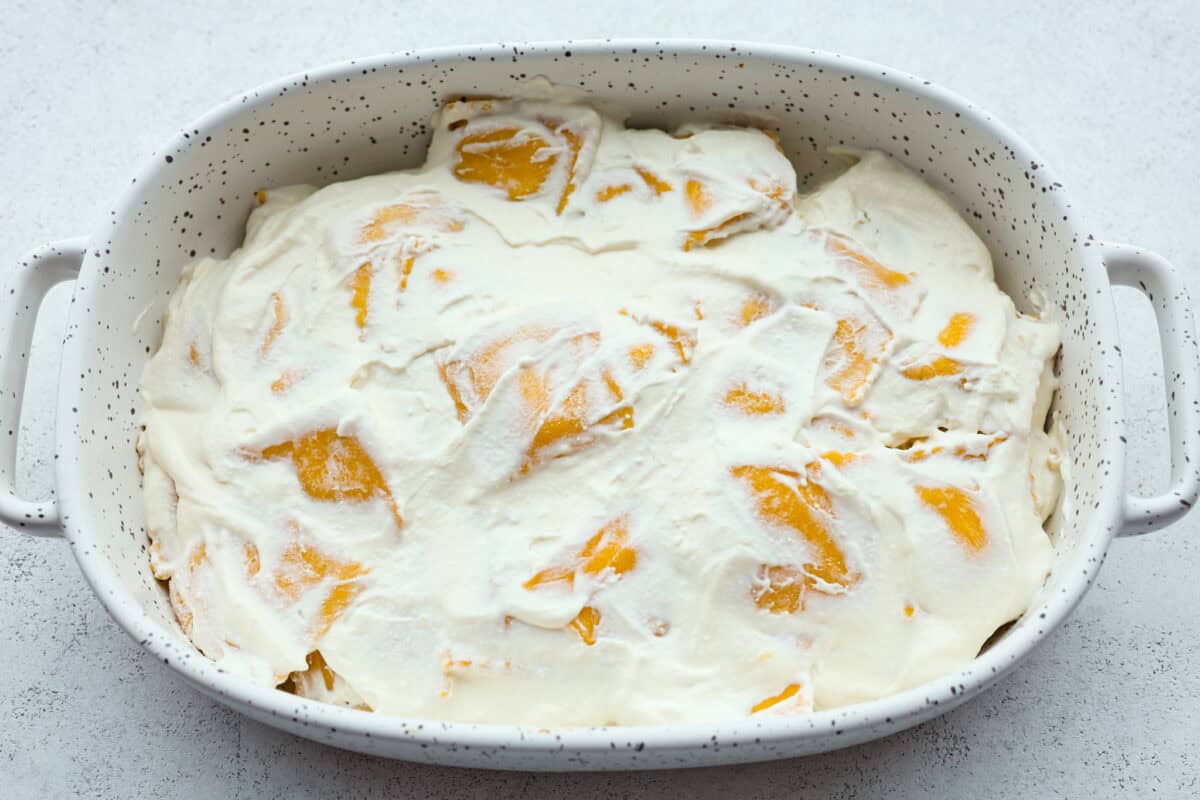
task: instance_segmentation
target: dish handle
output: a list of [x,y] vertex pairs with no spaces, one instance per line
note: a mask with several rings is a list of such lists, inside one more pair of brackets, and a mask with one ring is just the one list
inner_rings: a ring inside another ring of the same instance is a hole
[[1178,520],[1192,508],[1200,494],[1200,355],[1188,291],[1179,273],[1167,260],[1153,252],[1123,244],[1103,243],[1103,258],[1111,283],[1137,289],[1149,299],[1154,310],[1161,345],[1167,405],[1171,469],[1170,489],[1156,496],[1142,497],[1126,494],[1124,500],[1124,519],[1119,536],[1138,535],[1164,527]]
[[60,283],[77,278],[86,250],[86,239],[80,238],[48,244],[30,253],[5,280],[0,280],[0,429],[0,500],[0,522],[36,535],[61,535],[57,502],[53,499],[35,502],[19,498],[15,486],[17,436],[33,332],[42,301],[51,288]]

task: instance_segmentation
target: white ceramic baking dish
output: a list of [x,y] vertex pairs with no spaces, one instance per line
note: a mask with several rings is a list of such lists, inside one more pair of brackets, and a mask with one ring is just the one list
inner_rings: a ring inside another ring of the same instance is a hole
[[[0,283],[0,519],[32,533],[65,535],[88,581],[118,623],[140,644],[210,697],[268,724],[339,747],[406,759],[498,768],[562,770],[667,767],[753,761],[819,752],[887,735],[940,714],[977,694],[1027,655],[1072,609],[1094,579],[1112,536],[1159,528],[1187,512],[1200,486],[1200,383],[1192,317],[1183,284],[1169,265],[1149,252],[1095,240],[1077,219],[1062,187],[1031,149],[991,116],[941,88],[879,65],[809,50],[729,42],[627,41],[467,47],[388,55],[343,63],[277,81],[225,102],[167,144],[139,174],[101,231],[36,250]],[[160,338],[162,313],[183,265],[197,254],[227,254],[239,244],[256,189],[303,182],[322,184],[412,165],[423,159],[431,113],[455,95],[509,95],[536,75],[627,108],[638,125],[664,125],[685,118],[762,114],[772,116],[803,181],[820,174],[827,145],[881,148],[912,166],[948,195],[993,250],[999,282],[1025,311],[1039,305],[1062,325],[1061,388],[1056,404],[1071,455],[1052,572],[1030,611],[964,669],[901,695],[790,719],[740,719],[712,725],[548,730],[396,718],[318,704],[223,673],[182,638],[160,585],[149,575],[136,454],[140,372]],[[1134,286],[1152,299],[1164,349],[1173,479],[1168,493],[1150,499],[1125,495],[1122,374],[1110,282]],[[13,492],[15,441],[30,339],[40,300],[52,285],[75,280],[62,363],[55,454],[57,500],[24,501]]]

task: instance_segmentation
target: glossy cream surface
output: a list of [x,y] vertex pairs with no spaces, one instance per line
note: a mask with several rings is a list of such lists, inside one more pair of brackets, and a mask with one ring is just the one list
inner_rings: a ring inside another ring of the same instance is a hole
[[1043,430],[1053,384],[1049,363],[1060,341],[1054,325],[1019,313],[995,284],[987,248],[934,190],[882,153],[841,153],[848,169],[818,190],[798,197],[794,169],[767,133],[699,124],[673,132],[634,130],[581,104],[473,99],[449,104],[439,118],[424,167],[325,186],[265,190],[237,253],[191,263],[169,305],[162,345],[145,371],[142,453],[151,559],[188,637],[223,668],[318,699],[413,717],[543,725],[654,724],[795,713],[881,697],[963,666],[999,626],[1023,613],[1047,573],[1052,548],[1042,525],[1058,499],[1060,448]]

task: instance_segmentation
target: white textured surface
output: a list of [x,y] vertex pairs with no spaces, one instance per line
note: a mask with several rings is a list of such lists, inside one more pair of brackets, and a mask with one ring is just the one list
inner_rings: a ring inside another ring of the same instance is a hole
[[[1116,6],[1069,1],[1044,12],[1031,2],[997,12],[991,2],[960,3],[950,17],[941,2],[892,2],[867,13],[843,2],[808,2],[779,19],[781,3],[711,0],[703,5],[641,2],[600,4],[392,2],[314,7],[271,0],[228,4],[179,2],[163,13],[154,3],[132,1],[110,6],[87,2],[19,2],[8,6],[0,33],[0,92],[8,112],[0,120],[0,251],[11,264],[35,243],[87,232],[99,224],[141,160],[176,130],[230,94],[288,72],[342,58],[396,49],[489,40],[608,36],[714,36],[793,43],[862,56],[922,75],[968,96],[1021,132],[1054,168],[1098,236],[1156,248],[1187,273],[1194,297],[1200,297],[1200,249],[1194,216],[1200,196],[1200,152],[1193,146],[1200,108],[1195,86],[1200,9],[1182,0]],[[92,597],[63,543],[0,531],[0,779],[5,797],[123,796],[252,797],[596,796],[655,795],[849,798],[858,796],[1109,797],[1134,789],[1163,798],[1200,795],[1200,644],[1195,573],[1200,564],[1200,514],[1158,534],[1115,544],[1097,584],[1065,626],[1008,679],[968,706],[912,731],[840,753],[766,765],[672,773],[554,776],[468,772],[383,761],[325,748],[252,723],[191,691],[126,638]],[[1127,363],[1131,486],[1154,490],[1165,481],[1163,415],[1152,329],[1137,296],[1122,289],[1117,295]],[[22,487],[30,496],[47,492],[55,347],[66,295],[59,291],[48,305],[39,333],[23,428]]]

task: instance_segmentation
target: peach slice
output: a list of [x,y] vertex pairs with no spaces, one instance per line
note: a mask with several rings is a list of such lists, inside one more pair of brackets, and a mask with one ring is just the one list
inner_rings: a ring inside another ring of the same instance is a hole
[[845,555],[833,535],[834,510],[829,495],[816,481],[821,467],[814,463],[803,473],[772,467],[746,465],[731,467],[731,475],[750,490],[759,518],[766,524],[795,532],[811,549],[815,558],[800,568],[765,565],[759,569],[759,583],[751,593],[759,607],[778,613],[802,609],[805,594],[809,590],[828,593],[819,583],[847,590],[859,577],[849,569]]
[[276,291],[270,295],[272,321],[263,341],[259,351],[260,358],[266,358],[270,351],[290,320],[289,312],[280,293]]
[[357,579],[370,572],[359,563],[352,561],[341,561],[299,541],[289,545],[282,554],[280,566],[274,577],[275,587],[284,598],[295,603],[305,594],[329,580],[332,584],[322,601],[311,633],[319,640],[344,612],[363,588]]
[[883,354],[893,335],[872,317],[869,322],[851,318],[837,319],[834,335],[824,363],[827,374],[825,383],[839,393],[848,407],[855,407],[862,401],[878,370]]
[[550,149],[550,143],[538,134],[516,128],[500,128],[467,134],[456,145],[457,160],[452,171],[459,180],[469,183],[480,183],[504,190],[510,200],[521,200],[539,192],[557,162],[557,154],[541,152]]
[[638,175],[649,188],[653,189],[656,195],[661,195],[673,190],[672,184],[660,178],[648,169],[639,166],[634,168]]
[[931,361],[921,364],[914,364],[901,369],[901,374],[908,379],[918,381],[925,381],[940,377],[946,377],[959,374],[963,368],[961,363],[945,356],[938,356]]
[[310,498],[322,502],[363,502],[376,497],[384,498],[399,528],[403,522],[393,496],[378,467],[355,437],[339,435],[333,428],[312,432],[295,440],[267,447],[261,453],[262,458],[270,460],[289,458],[295,467],[298,480],[303,490]]
[[914,488],[922,502],[937,513],[943,520],[957,539],[972,550],[980,551],[988,544],[988,537],[971,495],[959,488],[948,486],[940,487],[918,486]]
[[747,327],[755,322],[768,316],[775,312],[775,306],[770,297],[764,293],[757,293],[745,298],[736,321],[738,327]]
[[360,230],[359,239],[362,244],[377,244],[389,239],[398,231],[403,231],[413,226],[423,226],[447,233],[461,232],[465,227],[465,218],[444,207],[439,196],[431,192],[413,193],[403,202],[388,205],[378,209],[369,222]]
[[573,587],[577,572],[595,579],[610,573],[618,578],[635,569],[637,561],[637,551],[628,545],[628,517],[620,516],[610,521],[591,537],[574,557],[565,563],[542,570],[523,583],[523,588],[533,590],[549,584],[561,582]]
[[960,312],[952,315],[948,322],[938,334],[937,339],[942,346],[952,349],[959,346],[970,334],[974,326],[976,319],[974,314]]
[[365,329],[368,315],[368,304],[373,275],[372,261],[366,261],[358,267],[352,277],[350,286],[352,293],[350,304],[356,311],[355,323],[360,330]]
[[596,639],[596,630],[601,620],[601,613],[592,606],[584,606],[576,617],[567,625],[576,632],[585,645],[594,646]]
[[750,390],[744,382],[730,388],[726,393],[723,399],[723,404],[738,411],[747,416],[764,416],[784,413],[786,409],[786,403],[781,395]]
[[793,683],[787,686],[779,694],[768,697],[755,704],[751,709],[750,713],[754,714],[776,706],[798,695],[803,688],[801,684]]
[[826,247],[839,257],[839,262],[849,268],[861,285],[868,289],[894,289],[911,284],[914,279],[908,274],[890,269],[861,250],[850,238],[837,233],[830,233],[826,240]]
[[609,185],[598,190],[595,196],[596,201],[600,203],[606,203],[621,195],[625,194],[632,191],[632,184],[626,183]]
[[689,178],[685,184],[685,202],[692,215],[698,217],[712,207],[714,200],[705,185],[697,179]]
[[583,138],[578,134],[562,126],[558,126],[555,131],[566,138],[569,152],[567,181],[565,185],[556,208],[556,214],[561,215],[566,208],[568,202],[576,187],[576,172],[578,160],[583,143]]

